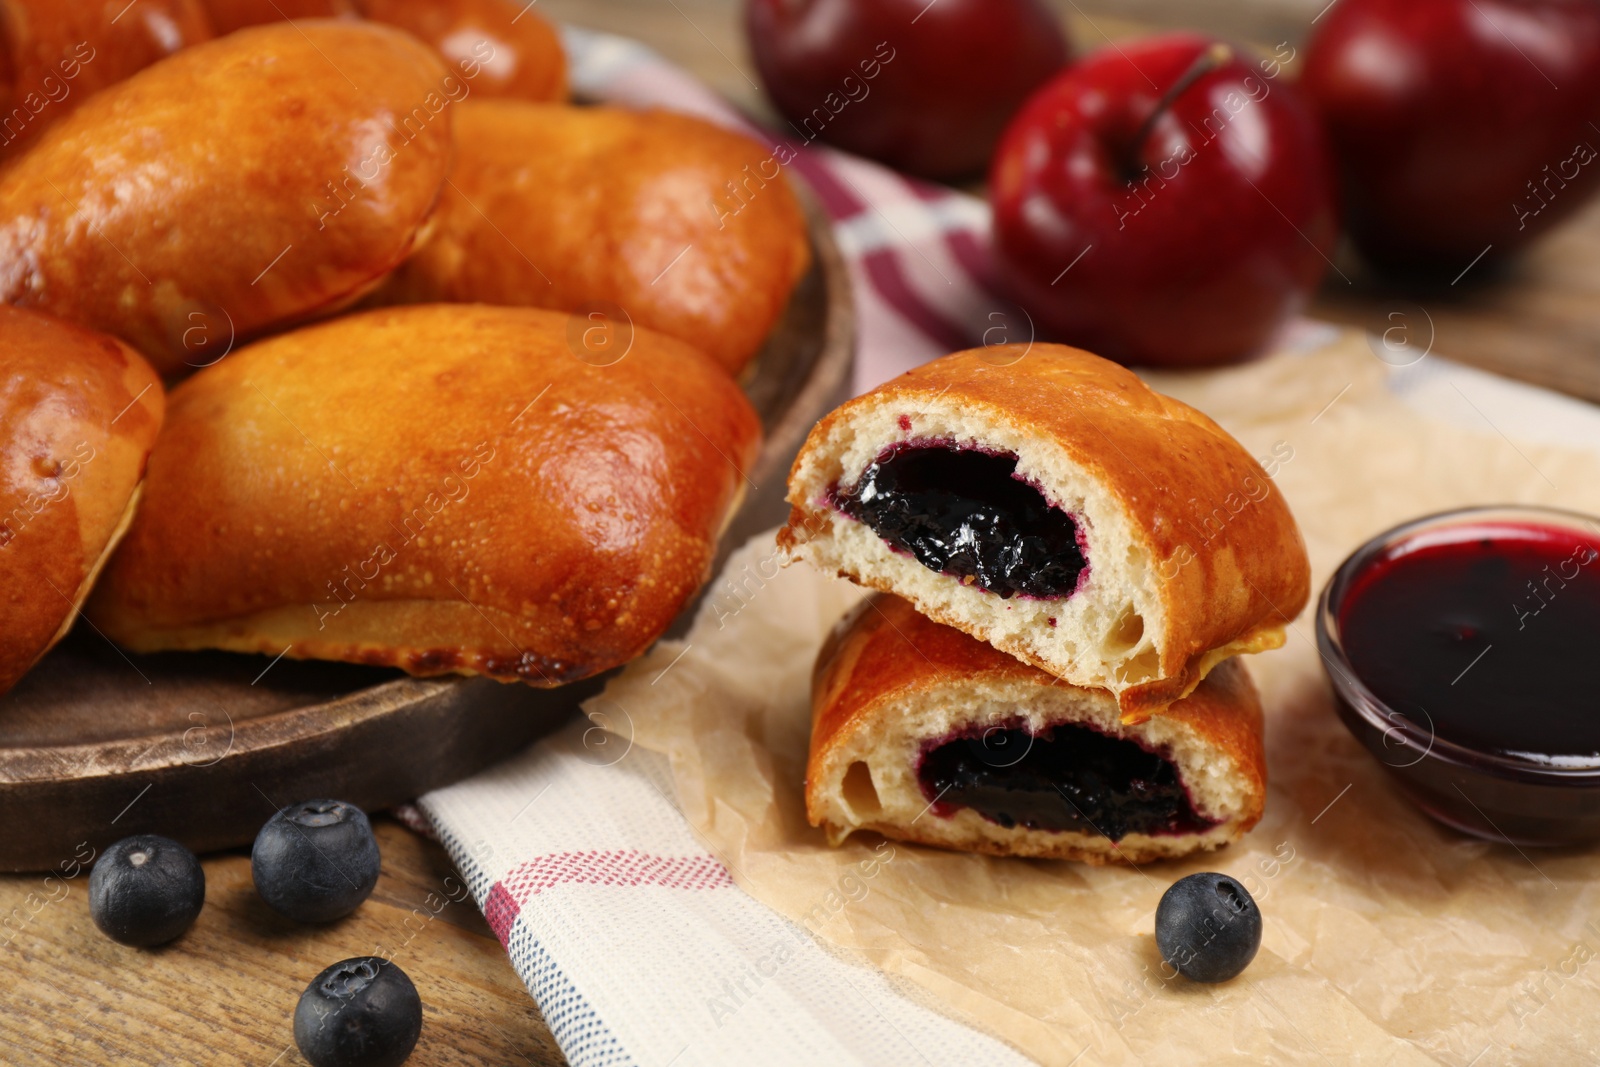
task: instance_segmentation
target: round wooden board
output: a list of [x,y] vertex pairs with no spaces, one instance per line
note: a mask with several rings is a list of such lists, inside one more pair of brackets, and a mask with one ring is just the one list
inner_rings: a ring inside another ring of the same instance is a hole
[[[70,860],[83,842],[95,849],[135,832],[160,832],[201,851],[247,844],[275,809],[300,798],[334,795],[375,811],[472,774],[565,722],[603,678],[550,691],[478,678],[414,679],[392,670],[224,653],[124,654],[81,620],[72,633],[0,701],[0,871],[44,870]],[[724,539],[722,556],[744,536],[781,520],[784,475],[805,434],[842,392],[851,363],[854,329],[849,278],[826,219],[803,189],[815,259],[776,329],[742,381],[766,428],[765,446],[749,476],[754,487]]]

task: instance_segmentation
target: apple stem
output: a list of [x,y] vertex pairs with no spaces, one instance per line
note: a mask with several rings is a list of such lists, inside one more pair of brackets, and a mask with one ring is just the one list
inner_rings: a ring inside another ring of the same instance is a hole
[[1142,148],[1162,115],[1167,112],[1175,101],[1201,78],[1233,59],[1232,47],[1217,41],[1200,53],[1186,70],[1166,91],[1140,126],[1127,146],[1124,157],[1126,163],[1124,170],[1125,179],[1131,184],[1149,168],[1138,160]]

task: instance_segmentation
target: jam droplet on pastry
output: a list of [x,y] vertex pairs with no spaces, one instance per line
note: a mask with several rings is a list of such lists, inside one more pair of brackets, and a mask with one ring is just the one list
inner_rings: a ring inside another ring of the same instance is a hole
[[1069,597],[1076,589],[1087,565],[1073,516],[1049,503],[1036,487],[1016,476],[1017,456],[958,447],[949,442],[906,442],[887,447],[853,487],[835,489],[833,503],[841,512],[867,525],[889,544],[909,553],[929,569],[957,577],[1004,598],[1020,595],[1042,599]]
[[1173,763],[1132,740],[1112,737],[1082,724],[1058,724],[1035,736],[1020,728],[991,728],[979,734],[966,731],[927,749],[918,768],[919,785],[938,815],[948,816],[963,806],[1008,829],[1020,824],[1030,829],[1100,834],[1115,841],[1132,832],[1150,835],[1200,833],[1215,824],[1197,813]]

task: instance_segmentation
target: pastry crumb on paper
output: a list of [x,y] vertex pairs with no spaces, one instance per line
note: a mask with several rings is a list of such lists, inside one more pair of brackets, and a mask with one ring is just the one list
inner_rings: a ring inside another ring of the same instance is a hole
[[[1264,821],[1239,843],[1216,853],[1132,869],[943,852],[859,833],[835,850],[805,821],[803,796],[812,661],[831,625],[863,595],[855,586],[799,565],[781,569],[770,533],[743,545],[710,587],[686,640],[661,644],[618,676],[590,706],[626,706],[639,744],[668,755],[685,817],[745,890],[819,937],[923,988],[931,1001],[1049,1065],[1348,1062],[1469,1065],[1595,1062],[1600,1048],[1600,849],[1521,850],[1452,834],[1413,809],[1337,719],[1312,640],[1310,609],[1291,626],[1286,648],[1248,658],[1267,713],[1268,797]],[[1556,443],[1502,435],[1485,377],[1433,357],[1421,367],[1392,370],[1352,331],[1326,346],[1213,372],[1150,375],[1151,385],[1205,411],[1242,440],[1286,494],[1308,544],[1316,591],[1343,558],[1375,533],[1417,516],[1471,504],[1538,503],[1600,514],[1600,434]],[[1213,869],[1236,877],[1259,902],[1266,925],[1260,954],[1239,979],[1211,987],[1167,978],[1153,940],[1153,912],[1165,888],[1184,874]],[[1446,417],[1406,401],[1409,375],[1456,376],[1480,417]]]

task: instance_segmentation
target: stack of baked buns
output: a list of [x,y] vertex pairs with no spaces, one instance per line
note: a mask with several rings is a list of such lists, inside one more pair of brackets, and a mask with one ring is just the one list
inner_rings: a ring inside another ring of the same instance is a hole
[[1309,567],[1303,541],[1283,498],[1260,464],[1216,423],[1107,360],[1057,344],[974,349],[935,360],[846,403],[814,427],[788,479],[791,516],[778,541],[787,554],[878,591],[840,622],[816,661],[806,799],[809,819],[837,843],[858,829],[937,846],[1011,855],[1136,863],[1217,847],[1236,839],[1260,820],[1265,798],[1263,718],[1256,692],[1236,655],[1276,648],[1308,597]]
[[704,580],[760,442],[760,423],[738,380],[778,321],[811,256],[801,205],[781,176],[719,213],[731,185],[770,164],[770,153],[751,139],[684,115],[569,105],[558,35],[524,5],[487,0],[148,0],[124,20],[113,5],[0,1],[0,129],[0,305],[0,689],[7,689],[83,615],[127,651],[218,649],[395,666],[420,676],[456,672],[550,687],[592,675],[637,656],[659,636]]

